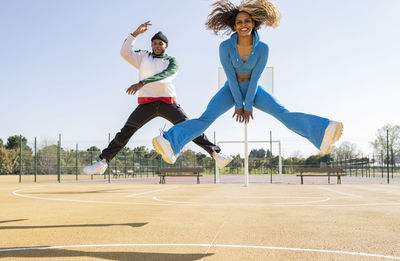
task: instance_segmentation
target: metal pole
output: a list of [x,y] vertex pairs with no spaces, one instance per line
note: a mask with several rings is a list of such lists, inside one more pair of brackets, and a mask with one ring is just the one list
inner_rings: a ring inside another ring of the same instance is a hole
[[19,179],[19,183],[21,183],[22,177],[22,172],[23,171],[22,167],[23,169],[22,164],[22,135],[20,135],[20,164]]
[[387,128],[387,158],[386,156],[387,160],[387,182],[389,185],[389,131]]
[[37,140],[35,136],[34,152],[35,157],[34,166],[34,181],[36,184],[37,180]]
[[[218,183],[217,182],[217,170],[218,168],[216,163],[215,161],[214,168],[214,184]],[[217,146],[216,139],[216,133],[214,130],[214,144],[216,144]]]
[[273,156],[272,151],[272,131],[270,131],[270,158],[272,159]]
[[391,146],[391,175],[393,180],[394,165],[394,161],[393,148],[392,143]]
[[281,148],[281,143],[280,141],[278,142],[279,148],[279,170],[280,182],[283,183],[282,168],[282,163]]
[[[110,166],[111,162],[108,162],[108,183],[110,183],[111,166],[110,168]],[[110,132],[108,135],[108,143],[110,143],[111,142],[110,137]]]
[[245,122],[244,127],[244,144],[245,162],[245,187],[248,187],[249,180],[248,165],[248,138],[247,125]]
[[78,156],[79,158],[78,149],[78,144],[76,144],[76,181],[78,181],[79,164],[79,160]]
[[61,178],[61,134],[59,134],[58,148],[57,159],[57,179],[60,184]]

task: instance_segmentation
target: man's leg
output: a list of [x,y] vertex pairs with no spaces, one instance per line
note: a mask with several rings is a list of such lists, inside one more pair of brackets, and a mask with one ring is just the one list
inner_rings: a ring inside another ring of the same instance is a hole
[[[179,123],[189,119],[188,117],[179,104],[170,104],[162,103],[159,110],[159,115],[164,118],[171,122],[171,123],[175,125]],[[193,142],[202,148],[206,151],[212,156],[213,152],[220,153],[221,149],[210,141],[209,141],[207,137],[203,132],[202,134],[194,139],[193,138]]]
[[137,108],[132,112],[124,126],[116,135],[114,139],[110,143],[107,148],[103,150],[100,156],[101,159],[106,159],[109,163],[115,156],[128,142],[134,133],[149,121],[157,116],[156,114],[158,102],[153,102],[151,103],[143,104],[139,104]]
[[187,120],[180,123],[176,125],[171,128],[166,132],[164,132],[163,137],[167,139],[175,155],[179,155],[180,151],[186,144],[205,131],[217,118],[228,110],[233,107],[234,101],[228,85],[226,85],[220,89],[216,95],[212,98],[208,105],[206,111],[199,117],[201,118]]

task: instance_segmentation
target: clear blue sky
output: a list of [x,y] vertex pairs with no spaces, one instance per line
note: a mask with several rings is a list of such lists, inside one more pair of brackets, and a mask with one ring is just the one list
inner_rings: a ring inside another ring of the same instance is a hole
[[[73,148],[78,142],[82,149],[92,144],[102,148],[107,145],[108,133],[113,137],[137,105],[137,97],[125,95],[125,90],[132,84],[137,82],[137,71],[119,56],[120,47],[127,35],[145,21],[151,20],[153,24],[149,31],[140,36],[135,47],[139,49],[150,49],[150,37],[161,29],[168,37],[170,42],[167,53],[177,58],[180,64],[180,70],[175,82],[179,102],[190,117],[199,117],[217,89],[218,44],[227,37],[216,36],[203,26],[213,1],[199,0],[149,0],[145,1],[53,0],[1,0],[0,5],[0,33],[1,37],[0,60],[1,115],[0,126],[0,137],[5,141],[10,135],[23,134],[32,145],[34,136],[38,138],[40,144],[55,142],[61,132],[64,145]],[[267,65],[275,68],[275,97],[290,110],[315,114],[343,122],[345,127],[341,141],[349,141],[356,144],[365,154],[372,153],[369,142],[374,140],[377,129],[388,123],[400,125],[400,18],[398,14],[400,0],[373,1],[369,0],[350,1],[346,0],[284,0],[275,2],[282,14],[282,21],[277,29],[264,29],[260,31],[261,40],[269,45],[271,54]],[[249,135],[251,140],[267,140],[272,129],[274,139],[281,140],[285,157],[299,151],[305,156],[318,152],[309,142],[293,133],[269,115],[255,111],[255,120],[249,124]],[[243,140],[243,127],[232,120],[233,111],[229,111],[214,123],[205,133],[212,139],[215,131],[218,140]],[[127,146],[133,147],[143,145],[151,147],[151,138],[157,135],[166,121],[160,118],[149,123],[135,134]],[[226,153],[235,154],[242,152],[242,146],[223,146]],[[188,146],[200,152],[195,145]],[[251,145],[257,149],[262,145]]]

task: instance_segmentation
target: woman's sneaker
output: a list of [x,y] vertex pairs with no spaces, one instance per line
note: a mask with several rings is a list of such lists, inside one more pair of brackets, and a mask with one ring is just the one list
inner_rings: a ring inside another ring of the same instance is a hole
[[176,158],[173,151],[171,146],[168,140],[166,139],[161,135],[154,138],[153,137],[152,143],[154,148],[157,152],[158,153],[162,155],[162,159],[166,162],[170,164],[174,164],[176,160]]
[[324,154],[328,154],[332,151],[334,147],[333,144],[340,139],[341,136],[343,131],[343,123],[334,121],[331,121],[325,131],[324,137],[321,144],[320,149],[320,151]]
[[233,159],[231,156],[223,155],[225,154],[213,152],[212,155],[212,156],[216,162],[217,166],[221,169],[223,168],[230,163]]
[[88,174],[104,174],[108,166],[106,159],[103,159],[90,166],[87,166],[83,168],[83,173]]

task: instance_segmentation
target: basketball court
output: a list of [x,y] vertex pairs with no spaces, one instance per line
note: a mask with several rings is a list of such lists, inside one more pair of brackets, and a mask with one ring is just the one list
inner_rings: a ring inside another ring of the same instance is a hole
[[242,184],[184,184],[180,183],[162,184],[102,183],[18,183],[18,176],[0,177],[0,205],[0,258],[4,260],[394,260],[400,260],[400,184],[345,184],[337,185],[313,184],[309,185],[281,184],[251,184],[247,188]]

